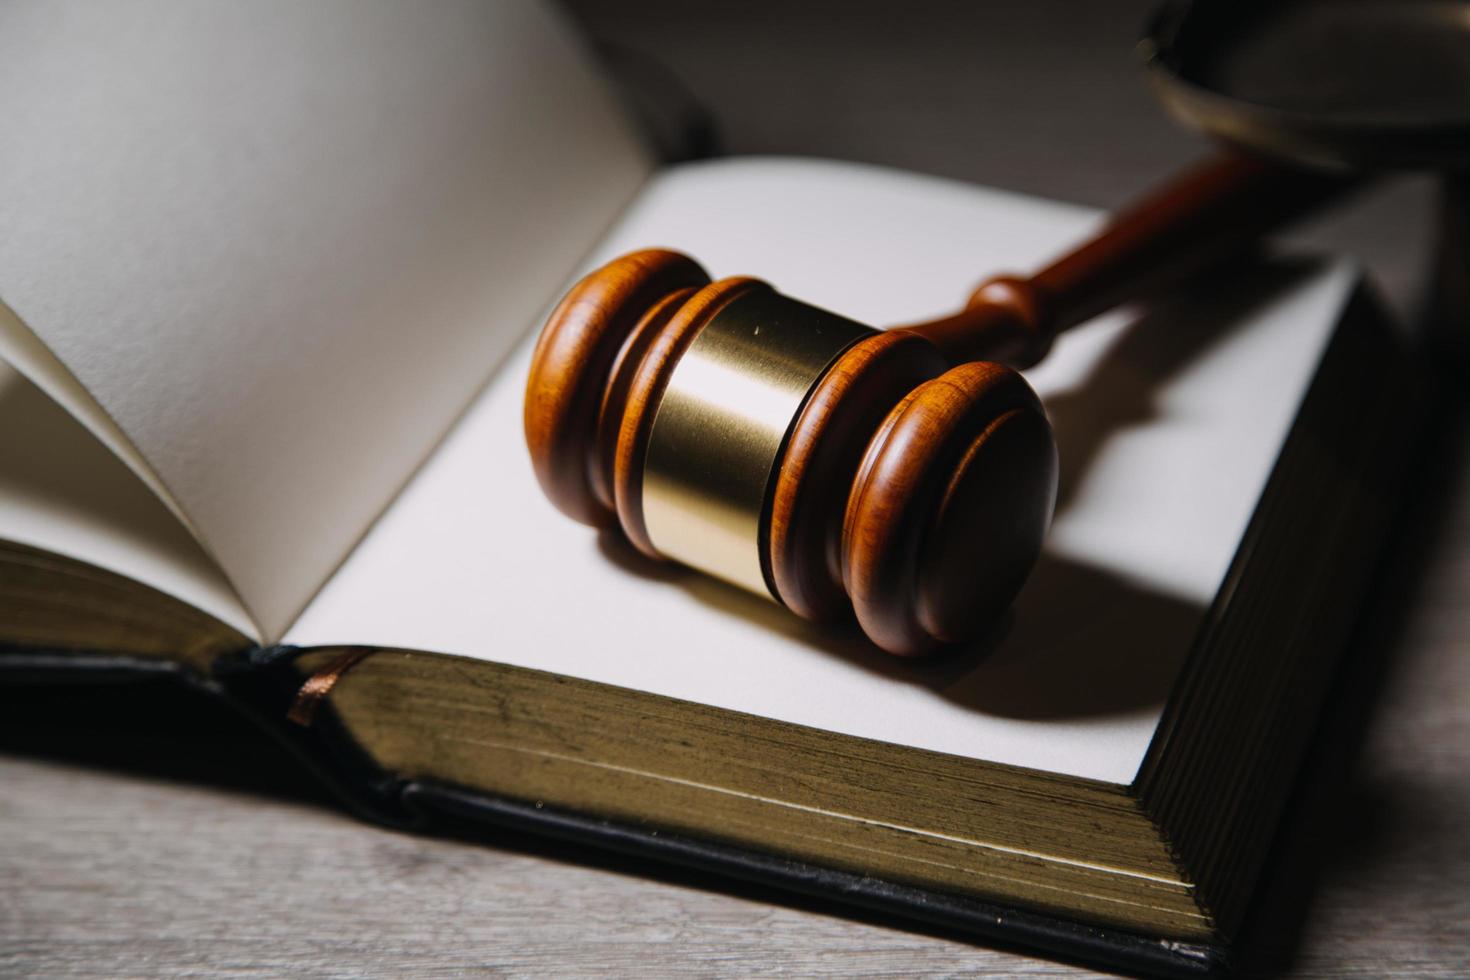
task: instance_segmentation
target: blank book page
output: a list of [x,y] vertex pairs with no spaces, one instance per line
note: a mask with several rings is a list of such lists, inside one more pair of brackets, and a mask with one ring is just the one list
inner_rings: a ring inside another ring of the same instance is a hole
[[[290,644],[372,644],[449,653],[535,668],[886,742],[1116,783],[1132,781],[1158,722],[1164,698],[1229,564],[1357,274],[1344,263],[1269,266],[1186,298],[1190,306],[1138,320],[1123,313],[1096,320],[1064,337],[1042,367],[1028,372],[1056,425],[1064,476],[1058,514],[1043,557],[1009,619],[986,644],[923,663],[900,661],[872,648],[854,628],[809,625],[771,602],[684,569],[643,560],[615,538],[564,519],[542,496],[530,469],[520,426],[523,390],[536,323],[518,352],[285,637]],[[954,309],[988,273],[1032,270],[1094,229],[1099,216],[1085,209],[856,165],[789,160],[737,160],[677,168],[654,178],[588,266],[639,246],[685,249],[717,276],[752,273],[794,296],[873,325],[910,321]]]

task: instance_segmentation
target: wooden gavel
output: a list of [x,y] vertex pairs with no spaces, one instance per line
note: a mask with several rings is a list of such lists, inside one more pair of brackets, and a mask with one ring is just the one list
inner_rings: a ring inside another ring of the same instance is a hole
[[975,637],[1007,609],[1038,557],[1055,502],[1058,466],[1053,434],[1040,401],[1017,370],[1040,361],[1060,333],[1124,301],[1142,298],[1240,252],[1267,231],[1321,204],[1347,186],[1345,181],[1230,154],[1196,167],[1113,219],[1100,234],[1027,279],[1002,275],[979,286],[963,310],[941,319],[881,332],[781,295],[754,278],[713,281],[693,259],[669,250],[645,250],[619,257],[578,282],[551,315],[535,348],[524,407],[525,433],[537,479],[554,505],[574,519],[600,528],[616,522],[638,551],[688,564],[767,596],[809,619],[826,620],[852,612],[871,640],[894,655],[912,656]]

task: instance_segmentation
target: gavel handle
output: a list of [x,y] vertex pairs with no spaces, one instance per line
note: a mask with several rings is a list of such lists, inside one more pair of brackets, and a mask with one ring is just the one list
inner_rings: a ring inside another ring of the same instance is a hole
[[1113,217],[1098,235],[1027,279],[1004,275],[984,282],[973,294],[964,310],[947,317],[902,328],[929,338],[955,363],[994,359],[1020,368],[1032,365],[1044,356],[1058,334],[1121,303],[1146,298],[1244,250],[1261,237],[1337,197],[1357,182],[1347,178],[1287,168],[1241,154],[1227,153],[1192,168]]

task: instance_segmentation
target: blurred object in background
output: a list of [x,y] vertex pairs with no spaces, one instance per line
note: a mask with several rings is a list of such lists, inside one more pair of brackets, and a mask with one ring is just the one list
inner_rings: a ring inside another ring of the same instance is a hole
[[[1098,0],[1089,4],[1044,0],[1021,4],[958,4],[929,0],[902,4],[866,2],[790,4],[771,0],[686,4],[665,0],[610,6],[582,0],[565,0],[569,10],[598,44],[644,52],[675,75],[712,118],[723,153],[813,155],[874,163],[1111,209],[1122,205],[1153,177],[1167,173],[1208,151],[1205,138],[1174,123],[1158,106],[1134,48],[1158,6],[1157,0]],[[1287,240],[1306,249],[1348,251],[1364,261],[1399,313],[1414,316],[1421,307],[1438,197],[1437,180],[1415,175],[1386,183],[1352,205],[1313,221]]]
[[1441,174],[1444,184],[1439,208],[1435,258],[1424,306],[1429,341],[1462,358],[1470,351],[1470,249],[1470,188],[1465,171],[1470,164],[1470,5],[1460,0],[1303,0],[1293,3],[1241,3],[1195,0],[1163,5],[1142,46],[1162,101],[1175,117],[1215,137],[1297,165],[1371,174],[1416,169]]
[[721,154],[718,127],[707,106],[701,103],[678,75],[659,59],[639,48],[607,42],[598,46],[596,54],[606,69],[613,85],[635,123],[643,133],[655,158],[662,163],[675,163],[709,158]]
[[1173,0],[1160,9],[1143,44],[1159,94],[1176,118],[1213,136],[1302,165],[1360,171],[1395,169],[1456,170],[1470,164],[1470,6],[1461,0],[1305,0],[1270,3]]

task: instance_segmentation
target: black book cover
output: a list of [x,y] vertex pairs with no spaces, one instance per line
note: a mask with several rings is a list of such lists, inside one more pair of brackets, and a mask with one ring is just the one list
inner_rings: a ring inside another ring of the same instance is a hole
[[296,647],[255,648],[221,658],[209,678],[168,662],[97,653],[0,650],[0,682],[18,684],[88,683],[95,684],[165,683],[187,687],[228,705],[286,747],[350,810],[363,819],[400,830],[493,840],[496,830],[530,834],[787,891],[962,935],[983,944],[1033,952],[1098,968],[1162,977],[1200,977],[1226,972],[1229,951],[1224,946],[1192,944],[1086,924],[1033,911],[905,885],[710,841],[438,783],[401,779],[381,769],[348,737],[325,702],[308,727],[286,719],[300,688],[300,675],[289,667]]

